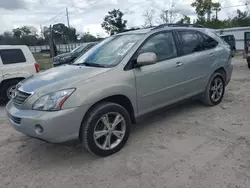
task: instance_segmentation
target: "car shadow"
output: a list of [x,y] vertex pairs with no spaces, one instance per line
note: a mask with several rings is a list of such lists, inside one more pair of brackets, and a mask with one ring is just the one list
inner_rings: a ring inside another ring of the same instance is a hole
[[[79,140],[60,144],[53,144],[42,141],[23,135],[18,134],[14,140],[16,139],[16,141],[13,141],[16,147],[15,155],[16,155],[21,163],[29,165],[32,163],[34,163],[42,168],[49,168],[50,164],[56,165],[60,165],[65,163],[65,161],[69,161],[71,166],[77,166],[82,165],[103,159],[99,157],[94,156],[82,148]],[[134,126],[131,133],[134,135],[142,129],[149,129],[150,125],[154,124],[163,120],[165,121],[169,118],[171,118],[186,112],[192,109],[194,110],[197,109],[202,108],[202,106],[199,102],[195,101],[191,101],[169,108],[163,108],[147,115],[140,119],[139,119],[138,123]],[[109,157],[112,157],[110,158],[122,155],[122,151]],[[30,163],[29,159],[33,159]],[[125,147],[130,147],[129,144]]]
[[198,109],[203,107],[203,104],[198,100],[189,100],[191,101],[186,101],[176,104],[172,106],[162,108],[150,113],[145,115],[137,121],[137,122],[134,127],[133,125],[132,134],[134,134],[135,133],[141,129],[151,125],[155,123],[163,121],[163,120],[166,121],[171,118],[191,111],[191,110],[194,111]]

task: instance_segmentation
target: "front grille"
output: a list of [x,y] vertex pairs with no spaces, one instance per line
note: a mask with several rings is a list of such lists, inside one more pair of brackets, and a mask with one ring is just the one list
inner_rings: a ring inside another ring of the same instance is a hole
[[15,91],[17,92],[16,95],[13,100],[13,104],[17,107],[21,106],[30,96],[31,95],[30,93],[26,93],[19,90]]
[[15,123],[18,124],[22,123],[21,122],[21,118],[16,117],[9,114],[8,115],[9,119]]

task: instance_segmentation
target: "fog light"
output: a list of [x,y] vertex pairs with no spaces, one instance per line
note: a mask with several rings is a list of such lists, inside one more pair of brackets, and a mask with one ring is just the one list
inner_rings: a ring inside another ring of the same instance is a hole
[[35,125],[35,132],[38,134],[42,134],[43,132],[44,131],[42,126],[40,125]]

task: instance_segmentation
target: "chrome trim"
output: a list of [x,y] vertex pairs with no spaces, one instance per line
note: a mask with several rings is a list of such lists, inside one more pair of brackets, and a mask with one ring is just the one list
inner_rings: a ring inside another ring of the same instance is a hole
[[15,98],[13,98],[13,102],[14,106],[18,107],[22,107],[33,95],[35,92],[27,92],[20,88],[19,88],[16,90],[29,95],[21,104],[15,104],[14,100],[15,102]]

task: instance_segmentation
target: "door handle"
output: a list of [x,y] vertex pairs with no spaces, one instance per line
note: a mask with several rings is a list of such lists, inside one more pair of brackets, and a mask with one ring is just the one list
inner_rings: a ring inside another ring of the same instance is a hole
[[177,62],[175,65],[175,67],[182,67],[183,65],[183,63],[181,62]]

